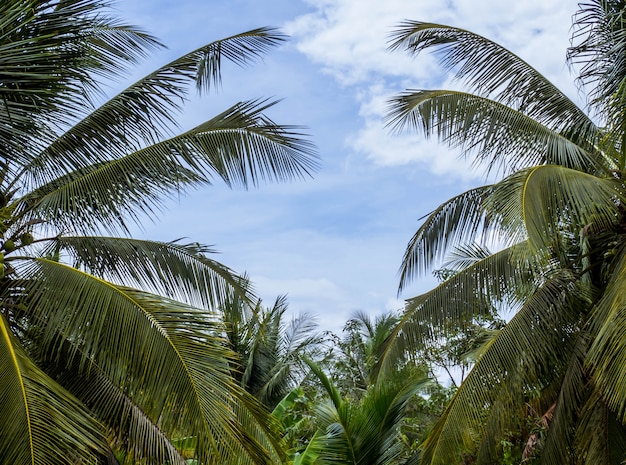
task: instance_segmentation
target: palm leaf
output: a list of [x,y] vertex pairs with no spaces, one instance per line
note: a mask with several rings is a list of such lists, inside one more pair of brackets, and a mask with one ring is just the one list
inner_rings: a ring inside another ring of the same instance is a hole
[[487,223],[484,202],[491,192],[492,186],[484,186],[472,189],[449,200],[441,205],[433,212],[429,214],[427,219],[410,240],[405,251],[400,270],[400,291],[414,278],[428,271],[435,261],[443,259],[450,248],[464,242],[473,242],[479,233],[484,231]]
[[623,33],[623,6],[619,1],[611,0],[594,0],[579,4],[579,10],[574,17],[572,40],[572,46],[568,49],[567,56],[571,63],[580,67],[578,79],[581,84],[588,86],[590,91],[589,96],[591,107],[603,117],[608,117],[614,110],[612,99],[622,85],[626,71],[626,62],[622,55],[626,43]]
[[311,144],[298,138],[299,134],[290,128],[277,125],[261,113],[274,103],[253,101],[239,104],[188,132],[129,154],[117,160],[109,161],[55,180],[24,197],[17,211],[29,218],[44,218],[61,229],[79,229],[84,233],[100,228],[113,232],[118,229],[127,230],[126,217],[138,222],[140,213],[151,215],[164,197],[171,196],[201,183],[210,183],[210,177],[218,176],[230,186],[256,185],[261,180],[283,181],[307,175],[317,166]]
[[[0,69],[0,120],[3,130],[0,136],[3,145],[13,148],[11,161],[23,164],[28,162],[21,151],[30,144],[21,144],[32,138],[32,133],[36,132],[43,137],[47,132],[49,137],[54,127],[67,125],[68,117],[83,113],[85,106],[89,107],[89,93],[99,88],[95,76],[121,76],[127,66],[145,55],[147,50],[159,45],[155,39],[134,27],[125,25],[104,13],[109,1],[90,1],[70,2],[50,0],[38,0],[27,3],[15,0],[2,2],[0,9],[0,53],[3,59]],[[29,149],[37,150],[37,145]]]
[[456,77],[464,82],[471,91],[511,107],[542,124],[554,132],[567,132],[574,142],[589,150],[590,145],[596,138],[597,128],[590,118],[549,81],[530,65],[508,50],[481,36],[462,29],[444,25],[414,21],[405,21],[399,25],[391,37],[392,41],[390,46],[392,50],[402,48],[412,55],[431,48],[439,54],[441,63],[446,70],[456,71]]
[[140,288],[207,309],[215,309],[225,301],[231,290],[239,293],[246,298],[252,298],[252,287],[242,288],[241,279],[230,269],[207,256],[216,252],[211,249],[197,244],[183,244],[178,241],[168,243],[124,238],[83,236],[58,236],[51,241],[41,255],[52,255],[52,251],[58,249],[67,255],[75,267],[83,269],[90,273],[118,284]]
[[546,165],[520,171],[497,184],[489,201],[494,205],[492,212],[502,217],[501,224],[517,225],[522,221],[527,232],[531,246],[540,249],[559,243],[561,233],[566,229],[577,234],[585,227],[591,227],[593,231],[611,230],[614,226],[618,208],[618,202],[622,197],[618,190],[619,184],[615,179],[600,178],[589,174],[559,166]]
[[[165,463],[183,465],[187,463],[182,453],[154,420],[117,385],[113,383],[97,365],[82,354],[73,357],[69,356],[71,352],[76,353],[81,351],[68,341],[64,341],[59,358],[65,362],[60,364],[50,353],[37,354],[38,362],[67,389],[87,406],[103,425],[106,425],[109,442],[114,450],[121,451],[137,460],[148,460],[157,463]],[[81,363],[87,363],[87,368],[81,368]]]
[[588,170],[592,167],[598,168],[600,164],[595,152],[588,152],[594,148],[582,145],[564,131],[547,126],[531,116],[496,101],[480,96],[458,91],[442,90],[409,90],[392,99],[389,104],[388,123],[394,130],[399,131],[407,128],[423,132],[427,136],[435,135],[442,141],[454,148],[462,148],[465,157],[474,154],[473,158],[475,165],[486,163],[488,170],[511,172],[526,166],[547,163],[556,164],[581,170]]
[[70,340],[80,351],[69,351],[68,358],[83,356],[79,367],[85,371],[94,361],[111,381],[128,395],[169,436],[181,434],[197,437],[197,458],[201,461],[229,460],[237,456],[243,463],[269,462],[276,452],[266,426],[258,423],[261,413],[252,411],[254,404],[246,400],[231,378],[228,361],[232,355],[215,335],[218,331],[208,314],[197,309],[165,298],[128,288],[116,286],[59,263],[39,258],[19,269],[21,275],[29,279],[23,283],[30,296],[28,309],[37,326],[44,349],[55,358],[61,349],[59,338]]
[[626,306],[624,300],[624,293],[623,284],[626,277],[626,252],[623,246],[618,253],[614,270],[605,292],[592,315],[590,324],[597,332],[589,351],[586,364],[599,388],[605,401],[610,409],[615,411],[619,420],[623,422],[626,417],[626,368],[620,363],[615,363],[615,354],[620,354],[625,347],[624,332],[624,325],[626,321]]
[[[574,277],[567,272],[556,276],[541,287],[521,308],[498,335],[490,341],[471,371],[455,395],[438,424],[423,446],[423,462],[437,464],[457,460],[464,451],[473,449],[476,438],[499,438],[504,432],[501,427],[507,426],[506,418],[497,417],[511,413],[511,405],[522,405],[533,392],[546,386],[553,377],[563,370],[564,357],[570,352],[572,344],[572,328],[579,322],[580,314],[570,302],[574,295],[571,288]],[[492,428],[485,430],[484,423],[488,415],[495,415],[488,424]]]
[[3,407],[0,411],[0,455],[6,463],[29,465],[40,464],[54,464],[66,462],[69,456],[75,461],[94,462],[103,456],[106,450],[106,441],[98,423],[83,405],[44,373],[33,363],[12,334],[5,318],[0,316],[0,369],[2,384],[0,397]]
[[102,162],[118,158],[170,136],[172,127],[176,126],[176,117],[188,95],[191,85],[195,84],[197,88],[207,90],[221,80],[221,60],[226,59],[242,66],[256,60],[270,48],[284,41],[285,36],[271,28],[260,28],[216,41],[187,54],[153,72],[96,109],[53,142],[40,153],[31,155],[34,161],[24,169],[35,179],[37,184],[51,181],[55,177]]

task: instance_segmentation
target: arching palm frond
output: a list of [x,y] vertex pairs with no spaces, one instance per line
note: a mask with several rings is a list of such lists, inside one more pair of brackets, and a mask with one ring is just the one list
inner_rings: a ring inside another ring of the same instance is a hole
[[590,118],[562,92],[536,70],[512,52],[484,37],[466,30],[444,25],[415,21],[405,21],[398,26],[391,37],[392,41],[390,46],[392,50],[403,48],[413,56],[424,50],[433,48],[440,57],[440,62],[444,69],[456,72],[456,77],[465,83],[471,91],[510,107],[535,120],[555,132],[570,132],[572,127],[576,129],[574,142],[588,150],[588,144],[596,139],[597,128]]
[[541,251],[560,242],[559,235],[566,231],[576,234],[584,228],[596,231],[610,230],[615,226],[619,201],[623,201],[617,180],[610,178],[600,178],[589,174],[559,166],[546,165],[519,171],[495,185],[492,196],[486,201],[493,206],[491,210],[494,215],[501,216],[500,224],[511,225],[523,224],[527,232],[530,245]]
[[202,308],[214,310],[225,301],[232,290],[243,297],[249,299],[253,298],[251,287],[241,287],[241,278],[232,270],[208,256],[216,252],[210,248],[197,243],[185,244],[178,241],[168,243],[125,238],[82,236],[59,236],[50,241],[41,255],[52,256],[58,247],[60,253],[66,253],[75,267],[115,283],[145,289]]
[[[220,457],[224,460],[238,459],[245,463],[269,462],[277,452],[260,445],[254,436],[241,440],[255,429],[243,426],[258,422],[255,412],[250,412],[240,400],[244,397],[230,375],[229,361],[233,356],[217,336],[219,328],[209,315],[195,308],[152,294],[113,285],[60,263],[39,258],[23,269],[25,288],[29,295],[26,312],[36,323],[36,340],[49,359],[60,360],[62,352],[69,363],[79,356],[78,368],[83,376],[88,376],[92,362],[141,409],[170,438],[177,435],[197,437],[196,453],[199,462],[209,462]],[[100,418],[102,422],[118,421],[114,418]],[[269,434],[264,425],[255,425],[259,429]]]
[[[485,430],[485,421],[490,416],[511,415],[511,403],[521,408],[530,397],[549,385],[553,376],[564,371],[564,356],[575,341],[575,333],[571,330],[579,323],[581,315],[568,302],[573,294],[564,291],[571,288],[575,277],[564,273],[545,283],[513,317],[501,332],[489,342],[470,373],[459,388],[441,420],[424,445],[424,460],[428,463],[444,463],[448,460],[456,460],[465,452],[471,452],[482,437],[493,438],[502,437],[510,424],[504,418],[487,422],[494,430]],[[501,404],[499,409],[494,407],[496,403]]]
[[[24,162],[19,144],[30,131],[35,130],[42,136],[56,125],[66,124],[68,116],[84,113],[84,103],[89,103],[87,95],[98,87],[94,74],[107,77],[117,76],[131,64],[146,55],[147,50],[159,45],[156,39],[136,28],[128,26],[104,13],[102,9],[110,3],[106,1],[59,2],[48,0],[37,0],[29,3],[27,8],[20,0],[8,0],[0,6],[0,28],[2,35],[0,50],[3,60],[0,66],[1,92],[0,119],[3,123],[2,143],[20,149],[12,153],[13,160]],[[11,137],[15,137],[17,143],[12,145]]]
[[[0,319],[0,350],[1,396],[3,407],[0,412],[0,457],[11,463],[40,463],[45,464],[62,463],[69,457],[77,461],[92,462],[104,456],[107,450],[106,439],[97,421],[89,411],[36,365],[11,333],[8,323],[2,315]],[[59,431],[65,432],[60,436]]]
[[177,116],[194,85],[199,89],[207,90],[221,81],[221,65],[224,58],[241,66],[254,62],[271,48],[285,40],[285,36],[274,28],[259,28],[210,43],[179,58],[151,73],[85,116],[82,120],[54,140],[42,152],[30,154],[31,161],[24,169],[36,185],[51,181],[55,177],[124,156],[141,148],[171,137],[173,128],[177,127]]
[[492,186],[484,186],[470,190],[447,201],[431,213],[409,242],[405,251],[400,270],[400,281],[399,290],[401,291],[408,282],[429,270],[435,261],[443,259],[449,249],[463,242],[473,242],[477,236],[485,231],[488,223],[484,203],[492,190]]
[[488,171],[511,172],[525,166],[550,163],[587,171],[593,168],[599,169],[603,160],[598,160],[593,144],[597,135],[587,144],[581,144],[576,140],[572,140],[567,132],[551,128],[518,110],[493,100],[480,96],[458,91],[440,90],[409,90],[389,101],[388,124],[395,130],[410,129],[422,132],[427,136],[435,135],[449,146],[462,149],[464,156],[471,157],[477,165],[486,165]]
[[317,166],[312,145],[299,138],[300,134],[287,127],[277,125],[261,113],[273,104],[262,101],[240,103],[214,118],[185,133],[142,149],[118,159],[102,163],[57,179],[32,192],[20,200],[16,209],[28,218],[43,218],[63,229],[77,228],[84,233],[103,228],[111,232],[126,231],[126,218],[139,222],[140,213],[151,215],[163,199],[200,184],[207,183],[216,175],[229,185],[240,186],[256,185],[261,181],[284,181],[309,175]]

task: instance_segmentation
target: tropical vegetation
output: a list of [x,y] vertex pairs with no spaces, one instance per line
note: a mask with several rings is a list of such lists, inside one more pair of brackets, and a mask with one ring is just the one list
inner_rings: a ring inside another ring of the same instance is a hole
[[216,311],[232,291],[253,301],[234,271],[210,258],[211,249],[196,243],[160,242],[128,238],[129,227],[157,214],[165,199],[220,180],[233,187],[305,177],[317,167],[314,149],[297,127],[277,125],[264,112],[275,102],[262,100],[240,102],[182,133],[175,123],[191,90],[206,91],[220,82],[223,60],[247,66],[286,38],[276,29],[262,28],[214,41],[152,72],[106,101],[102,83],[125,76],[129,68],[161,45],[154,37],[111,16],[107,0],[6,0],[0,4],[0,303],[0,457],[3,464],[107,463],[236,463],[278,463],[283,456],[264,408],[231,376],[235,352],[223,341],[224,327]]
[[435,208],[410,241],[402,263],[400,288],[449,258],[454,272],[433,290],[410,299],[384,356],[392,358],[398,347],[421,349],[477,324],[494,309],[508,321],[486,340],[474,365],[427,439],[421,445],[422,463],[474,463],[619,464],[626,459],[626,325],[625,282],[626,274],[626,184],[626,60],[626,3],[613,0],[589,0],[580,4],[574,19],[572,42],[566,56],[588,101],[582,109],[524,60],[492,41],[461,28],[408,20],[396,28],[390,48],[416,55],[425,50],[434,50],[443,68],[454,73],[466,90],[407,90],[390,101],[389,124],[396,130],[417,131],[439,139],[486,169],[494,182],[463,192]]
[[[272,411],[283,399],[300,386],[308,372],[307,360],[315,358],[319,355],[324,339],[317,331],[317,325],[314,318],[307,314],[298,315],[286,323],[285,318],[288,307],[286,296],[278,296],[271,307],[264,307],[261,298],[252,303],[248,296],[249,292],[241,293],[236,287],[227,291],[227,297],[218,310],[224,323],[224,336],[228,346],[237,356],[233,364],[233,375],[243,388]],[[245,277],[241,283],[241,288],[248,291],[251,283]]]

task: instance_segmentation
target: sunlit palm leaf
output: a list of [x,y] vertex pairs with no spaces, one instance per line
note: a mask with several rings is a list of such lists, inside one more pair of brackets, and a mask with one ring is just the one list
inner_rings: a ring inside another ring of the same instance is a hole
[[623,197],[619,192],[619,182],[611,178],[600,178],[589,174],[559,166],[546,165],[520,171],[497,184],[489,201],[493,206],[492,212],[502,216],[501,224],[516,224],[521,221],[525,226],[531,246],[541,249],[558,243],[560,234],[565,230],[576,233],[587,227],[594,231],[611,230],[615,224],[618,212],[618,201]]
[[113,285],[70,267],[40,258],[21,271],[29,280],[24,283],[30,296],[29,313],[34,317],[40,332],[40,341],[54,358],[64,346],[59,346],[59,335],[71,341],[78,350],[69,351],[68,358],[83,356],[80,368],[85,371],[93,362],[143,410],[170,437],[180,433],[197,437],[197,456],[200,461],[213,462],[238,457],[244,464],[268,460],[273,453],[250,434],[255,431],[251,424],[263,432],[266,426],[258,425],[257,414],[250,411],[241,401],[243,397],[230,376],[229,363],[230,353],[216,337],[217,330],[209,315],[195,308],[154,295]]
[[573,330],[579,322],[580,315],[571,304],[574,276],[564,273],[549,281],[534,294],[507,324],[500,334],[490,341],[472,370],[458,390],[437,427],[424,444],[424,463],[437,464],[457,460],[463,452],[472,450],[475,440],[485,435],[491,438],[504,434],[502,421],[491,422],[491,426],[499,429],[486,431],[484,421],[488,415],[504,415],[511,410],[492,408],[496,403],[504,403],[503,407],[515,397],[521,406],[526,400],[524,395],[548,385],[553,377],[563,370],[564,357],[570,352],[573,342]]
[[0,377],[2,384],[0,397],[3,407],[0,411],[0,456],[3,462],[19,465],[51,465],[66,462],[70,456],[75,461],[93,462],[104,455],[106,451],[106,442],[99,424],[81,403],[39,369],[26,354],[12,335],[4,317],[0,317]]

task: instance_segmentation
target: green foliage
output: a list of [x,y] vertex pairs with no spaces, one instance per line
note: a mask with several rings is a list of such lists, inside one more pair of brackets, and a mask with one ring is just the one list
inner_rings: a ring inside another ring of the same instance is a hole
[[214,41],[154,71],[107,101],[101,102],[108,79],[126,75],[128,69],[160,44],[154,37],[111,16],[107,0],[10,0],[0,3],[0,233],[2,241],[2,266],[0,276],[0,360],[2,403],[0,410],[0,456],[5,464],[110,463],[115,455],[121,463],[230,463],[279,463],[283,458],[265,409],[233,379],[231,370],[235,355],[221,340],[224,329],[214,311],[233,292],[251,299],[232,270],[208,257],[212,250],[199,244],[165,243],[108,236],[129,231],[129,225],[156,215],[165,200],[196,186],[220,180],[231,186],[246,187],[264,181],[284,181],[307,176],[318,166],[313,148],[297,127],[275,124],[265,113],[274,102],[259,100],[237,103],[182,134],[175,134],[176,121],[190,91],[205,91],[220,81],[223,60],[249,65],[286,38],[276,29],[262,28]]
[[[454,147],[499,178],[494,184],[475,188],[441,204],[425,221],[408,244],[401,269],[400,287],[448,259],[457,265],[434,290],[408,300],[406,310],[382,356],[382,365],[394,365],[398,351],[419,351],[440,343],[455,345],[483,325],[485,315],[506,315],[507,323],[487,337],[475,356],[475,363],[420,449],[423,463],[515,463],[537,460],[549,464],[576,463],[622,463],[626,457],[622,446],[626,432],[626,365],[619,362],[625,345],[624,274],[626,259],[625,213],[626,127],[624,121],[626,70],[620,54],[626,47],[624,2],[596,0],[580,4],[574,19],[572,44],[567,57],[579,72],[579,81],[588,92],[591,117],[526,62],[493,42],[463,29],[411,20],[400,24],[392,38],[391,49],[403,49],[413,56],[425,50],[435,50],[443,66],[465,84],[466,92],[442,90],[410,90],[390,100],[389,124],[397,130],[416,130]],[[499,246],[493,254],[485,247],[491,243]]]
[[[272,307],[264,307],[260,299],[254,303],[233,288],[220,306],[220,311],[225,328],[225,338],[229,347],[236,353],[237,358],[234,364],[234,375],[244,389],[255,397],[269,409],[273,409],[300,384],[305,376],[306,358],[313,357],[319,352],[322,339],[316,332],[316,324],[313,318],[306,314],[295,317],[288,323],[285,322],[285,314],[288,308],[286,296],[279,296]],[[248,291],[251,284],[245,277],[240,284],[241,288]]]

